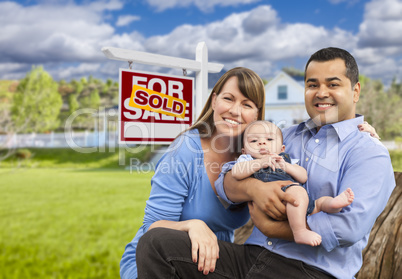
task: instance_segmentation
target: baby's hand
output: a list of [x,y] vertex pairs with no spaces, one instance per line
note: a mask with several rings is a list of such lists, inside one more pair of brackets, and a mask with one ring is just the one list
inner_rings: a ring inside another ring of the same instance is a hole
[[275,170],[275,160],[276,160],[272,153],[269,154],[265,156],[260,159],[261,164],[261,168],[264,168],[271,167],[274,172]]
[[271,154],[273,162],[275,166],[275,168],[281,169],[285,170],[285,161],[282,156],[279,155],[275,153],[273,153]]

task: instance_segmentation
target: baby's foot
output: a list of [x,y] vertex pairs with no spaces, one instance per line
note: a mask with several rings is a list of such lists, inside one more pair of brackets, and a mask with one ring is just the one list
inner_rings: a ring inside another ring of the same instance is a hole
[[320,235],[310,230],[304,229],[305,230],[300,230],[296,232],[293,232],[294,238],[296,243],[300,244],[304,244],[312,246],[316,246],[320,245],[322,240]]
[[334,198],[332,200],[329,204],[329,208],[331,212],[328,213],[334,213],[339,212],[342,208],[347,206],[351,204],[352,203],[354,199],[354,195],[353,191],[349,188]]

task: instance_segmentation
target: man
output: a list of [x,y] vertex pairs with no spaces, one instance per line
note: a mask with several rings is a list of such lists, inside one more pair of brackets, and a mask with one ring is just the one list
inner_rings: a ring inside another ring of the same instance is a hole
[[[378,215],[382,212],[395,185],[393,172],[388,152],[378,140],[358,131],[357,125],[364,123],[363,116],[355,115],[356,105],[359,99],[360,89],[358,68],[354,58],[347,51],[336,48],[327,48],[318,51],[310,57],[305,69],[305,103],[310,119],[300,124],[284,130],[284,143],[291,158],[299,158],[299,164],[307,170],[308,174],[307,188],[312,198],[316,199],[325,195],[334,197],[350,187],[356,195],[352,204],[338,213],[332,214],[321,212],[307,217],[308,228],[322,235],[322,245],[315,247],[297,244],[292,241],[293,237],[288,223],[285,219],[285,206],[281,200],[289,200],[286,193],[282,192],[281,187],[291,183],[286,181],[264,183],[251,178],[240,181],[233,179],[230,172],[220,178],[215,184],[218,195],[228,203],[249,201],[250,214],[255,226],[254,230],[244,246],[219,242],[219,259],[209,275],[213,278],[279,278],[353,278],[362,265],[362,250],[366,246],[370,231]],[[196,271],[196,266],[181,263],[169,266],[179,278],[203,278],[202,273]],[[159,245],[154,253],[164,249]],[[164,258],[178,256],[163,254]],[[144,274],[150,274],[151,270],[144,270]]]

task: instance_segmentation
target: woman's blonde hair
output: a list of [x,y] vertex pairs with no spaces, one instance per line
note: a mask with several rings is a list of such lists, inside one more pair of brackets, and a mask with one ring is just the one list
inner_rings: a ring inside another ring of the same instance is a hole
[[247,68],[241,67],[237,67],[228,71],[224,74],[222,76],[215,85],[200,115],[194,124],[188,130],[198,129],[200,134],[206,136],[211,136],[215,129],[213,117],[212,100],[214,92],[217,96],[220,94],[223,87],[229,78],[236,76],[238,80],[238,87],[241,93],[247,98],[254,102],[258,109],[258,120],[264,119],[265,113],[265,90],[263,81],[255,72]]

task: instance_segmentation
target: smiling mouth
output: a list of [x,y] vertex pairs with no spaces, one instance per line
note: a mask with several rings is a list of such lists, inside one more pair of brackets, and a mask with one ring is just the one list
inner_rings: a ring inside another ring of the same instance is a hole
[[242,123],[229,119],[224,119],[224,121],[229,123],[233,125],[238,125],[242,124]]
[[334,106],[334,104],[323,104],[320,103],[313,105],[318,108],[324,108],[322,109],[328,108]]

